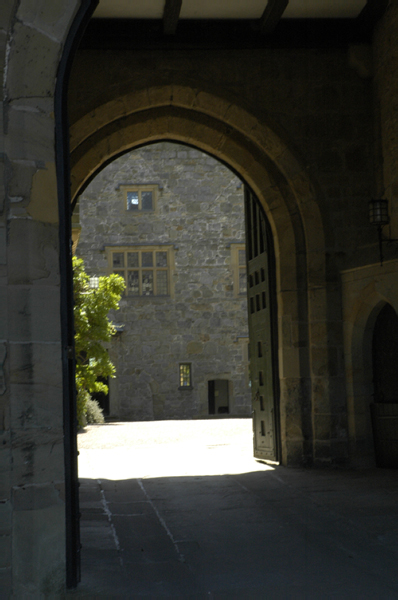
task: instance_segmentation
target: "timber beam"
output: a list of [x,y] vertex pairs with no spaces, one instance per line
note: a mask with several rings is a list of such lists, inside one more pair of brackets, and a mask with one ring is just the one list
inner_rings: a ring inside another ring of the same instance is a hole
[[288,4],[289,0],[269,0],[260,20],[260,29],[261,33],[265,34],[269,34],[273,32],[280,20]]
[[165,3],[163,15],[163,31],[164,35],[175,35],[180,14],[182,4],[182,0],[166,0]]

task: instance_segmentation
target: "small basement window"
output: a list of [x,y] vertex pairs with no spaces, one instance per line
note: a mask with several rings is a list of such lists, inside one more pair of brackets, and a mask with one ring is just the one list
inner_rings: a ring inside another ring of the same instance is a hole
[[192,387],[191,368],[191,363],[180,363],[179,366],[179,389],[187,389]]

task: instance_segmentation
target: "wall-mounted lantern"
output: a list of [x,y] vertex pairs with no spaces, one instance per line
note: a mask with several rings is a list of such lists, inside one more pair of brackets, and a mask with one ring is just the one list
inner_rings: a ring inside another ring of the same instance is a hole
[[381,267],[383,263],[383,255],[382,246],[383,242],[398,242],[398,239],[394,239],[383,237],[382,232],[383,227],[389,224],[390,220],[388,210],[388,199],[372,199],[369,203],[369,216],[370,224],[377,227],[379,240],[380,261]]

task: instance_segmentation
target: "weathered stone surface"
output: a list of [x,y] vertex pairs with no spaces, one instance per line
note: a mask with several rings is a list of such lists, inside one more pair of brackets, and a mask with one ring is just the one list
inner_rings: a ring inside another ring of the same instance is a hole
[[[8,304],[9,334],[15,342],[28,342],[32,340],[39,340],[45,342],[57,342],[60,337],[59,308],[59,288],[55,286],[27,286],[17,285],[9,287],[8,298]],[[43,305],[49,306],[46,312],[40,310]]]
[[9,597],[12,590],[12,567],[5,567],[0,569],[0,592],[1,596],[5,598]]
[[7,346],[6,342],[0,342],[0,396],[4,394],[7,388],[6,373],[5,364],[7,357]]
[[13,482],[15,486],[19,486],[32,483],[39,484],[44,484],[50,481],[57,481],[62,480],[64,473],[63,451],[64,453],[63,434],[62,429],[51,427],[38,427],[34,429],[16,430],[13,436],[12,443],[13,469]]
[[[5,201],[6,192],[5,181],[6,177],[5,172],[6,168],[5,167],[5,158],[4,154],[0,153],[0,215],[4,213]],[[3,118],[1,115],[0,120],[0,126],[3,130]],[[3,104],[4,103],[0,102],[0,108],[2,114],[3,112]]]
[[7,310],[7,287],[0,284],[0,340],[7,339],[8,323]]
[[49,595],[60,597],[64,590],[65,572],[65,549],[63,540],[65,535],[64,514],[65,508],[60,502],[41,509],[25,510],[14,510],[13,561],[14,595],[18,597],[26,597],[32,594],[38,596],[45,597]]
[[10,272],[9,279],[9,284],[28,284],[33,282],[37,285],[59,285],[58,228],[52,225],[35,222],[30,219],[11,219],[9,228],[8,264]]
[[9,535],[11,530],[12,512],[12,506],[10,500],[6,499],[0,499],[0,536]]
[[7,255],[6,240],[7,233],[6,228],[1,222],[0,225],[0,263],[1,265],[5,265],[7,263],[6,259]]
[[[48,107],[48,99],[44,102],[35,102],[33,106],[28,101],[26,104],[14,104],[10,106],[8,113],[8,127],[11,135],[8,147],[8,152],[10,160],[19,159],[26,156],[25,160],[50,162],[54,159],[53,146],[54,142],[55,126],[54,118],[53,114],[48,114],[45,109]],[[44,103],[44,111],[42,106]]]
[[0,565],[6,567],[11,566],[11,557],[12,539],[11,535],[0,534]]
[[44,509],[56,505],[63,505],[63,501],[60,498],[59,490],[52,484],[30,484],[13,488],[13,499],[12,497],[13,509],[21,511],[31,511]]
[[9,499],[10,495],[11,473],[12,469],[12,458],[10,444],[9,433],[4,432],[0,437],[0,500],[6,501]]
[[31,200],[27,209],[28,214],[34,219],[46,223],[58,223],[59,219],[58,211],[57,192],[57,187],[55,167],[55,163],[46,163],[45,168],[37,171],[33,177],[31,191]]
[[10,55],[9,59],[13,65],[13,70],[9,72],[6,83],[9,99],[28,97],[52,97],[55,86],[55,78],[61,47],[59,42],[47,36],[41,31],[17,22],[14,27],[10,47]]
[[9,350],[10,376],[10,382],[18,384],[43,384],[51,386],[61,386],[62,377],[60,372],[61,350],[60,343],[22,343],[11,343]]
[[18,6],[17,19],[35,29],[42,32],[46,32],[49,38],[55,38],[61,42],[65,36],[65,31],[68,31],[69,25],[75,13],[76,9],[75,3],[64,0],[55,0],[50,4],[43,2],[37,2],[37,0],[28,0]]
[[13,400],[10,410],[11,426],[16,429],[22,428],[26,429],[39,427],[56,428],[61,428],[63,424],[62,399],[62,387],[45,383],[30,385],[18,384],[12,383],[10,389]]

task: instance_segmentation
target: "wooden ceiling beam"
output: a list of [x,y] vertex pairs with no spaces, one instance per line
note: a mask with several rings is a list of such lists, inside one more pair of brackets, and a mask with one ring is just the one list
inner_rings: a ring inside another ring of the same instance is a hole
[[261,33],[265,34],[269,34],[273,32],[281,18],[288,4],[289,0],[268,0],[267,5],[260,20],[260,29]]
[[163,15],[163,33],[166,35],[175,35],[180,14],[182,4],[182,0],[166,0],[165,3]]

